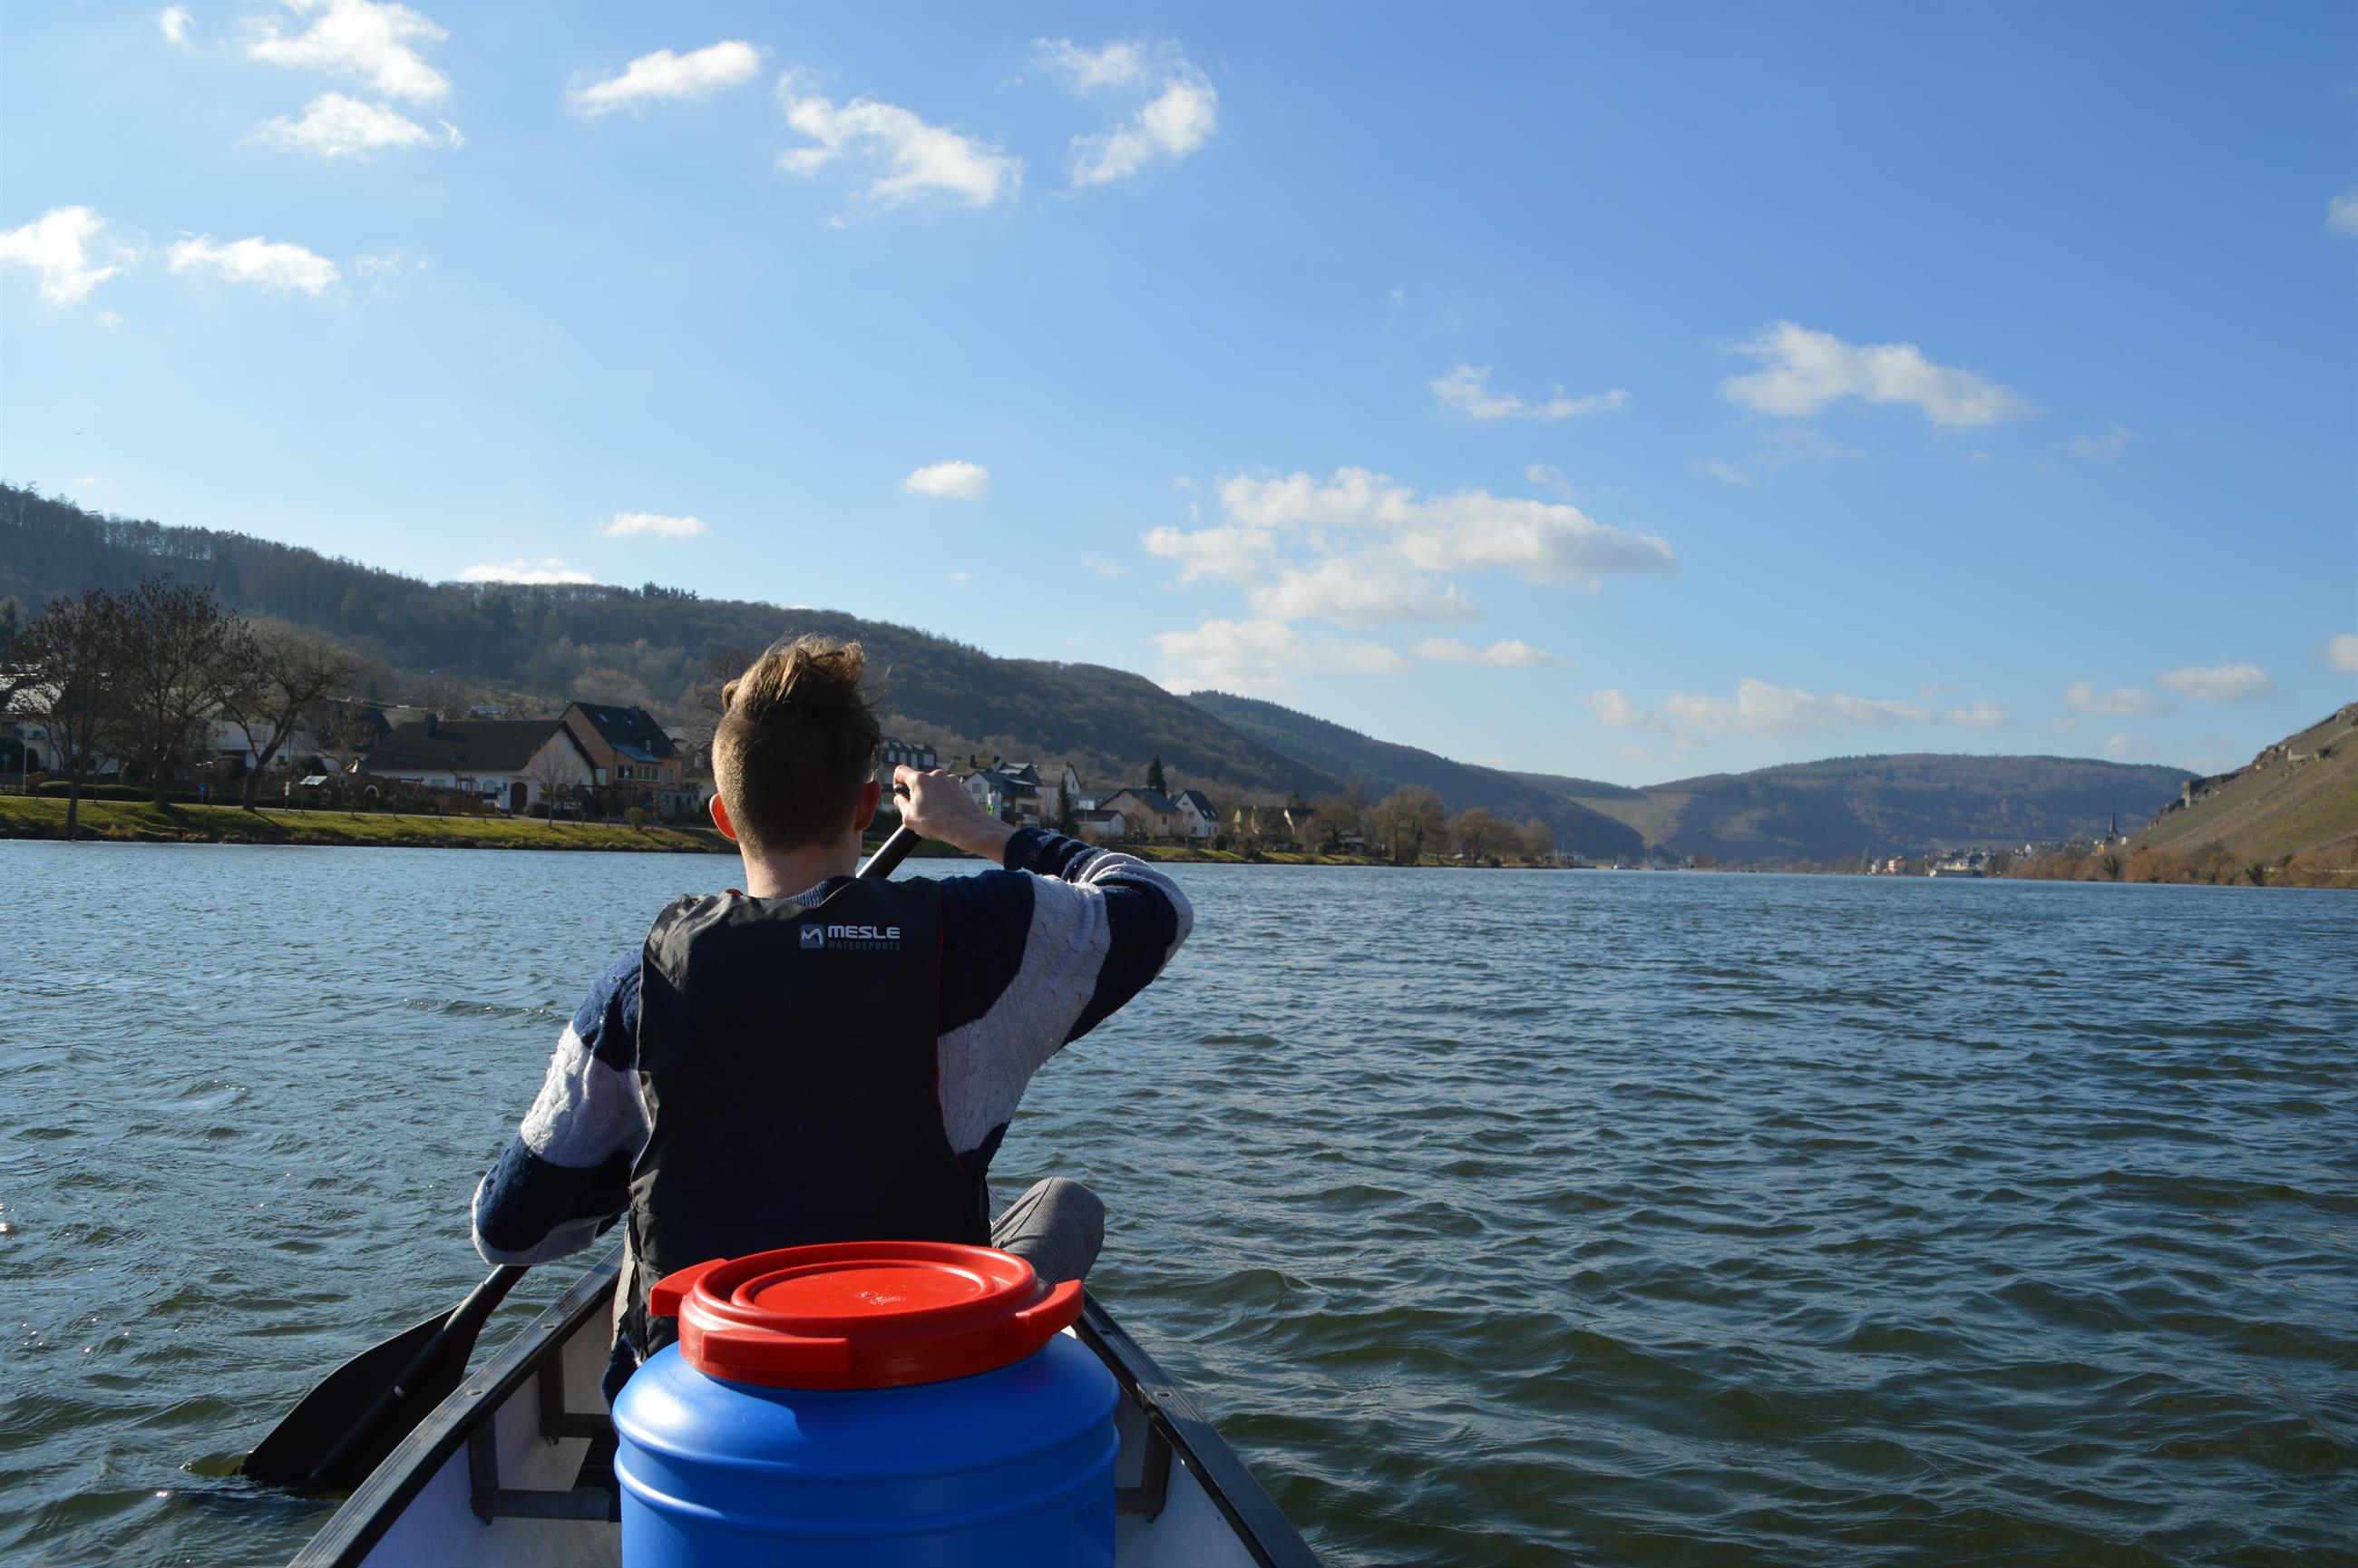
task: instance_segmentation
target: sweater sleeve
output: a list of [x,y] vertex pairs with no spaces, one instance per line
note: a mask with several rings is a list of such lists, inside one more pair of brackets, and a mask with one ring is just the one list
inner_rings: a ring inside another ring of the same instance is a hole
[[1138,994],[1161,973],[1193,929],[1193,907],[1174,881],[1144,860],[1030,827],[1016,832],[1005,851],[1005,870],[944,883],[945,946],[941,1049],[942,1095],[946,1129],[961,1154],[979,1146],[1012,1115],[1031,1075],[1066,1044],[1087,1033]]
[[472,1237],[480,1255],[496,1265],[541,1263],[589,1247],[628,1205],[630,1174],[649,1134],[648,1119],[635,1068],[640,953],[633,950],[602,974],[559,1039],[535,1102],[476,1190],[471,1204]]

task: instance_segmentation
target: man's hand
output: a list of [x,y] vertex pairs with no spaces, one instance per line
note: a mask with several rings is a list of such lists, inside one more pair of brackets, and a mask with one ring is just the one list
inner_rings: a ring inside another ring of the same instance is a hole
[[903,824],[921,837],[945,843],[993,861],[1003,860],[1005,846],[1015,831],[1011,826],[985,814],[961,783],[945,770],[922,771],[902,764],[894,770],[894,793]]

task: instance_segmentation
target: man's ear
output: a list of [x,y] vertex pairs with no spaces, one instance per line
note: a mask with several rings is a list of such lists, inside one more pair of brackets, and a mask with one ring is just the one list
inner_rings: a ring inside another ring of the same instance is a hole
[[864,834],[872,823],[882,797],[882,785],[871,777],[863,787],[855,814],[854,831]]
[[722,796],[716,791],[708,800],[709,814],[716,828],[727,838],[733,842],[737,840],[738,836],[731,822]]

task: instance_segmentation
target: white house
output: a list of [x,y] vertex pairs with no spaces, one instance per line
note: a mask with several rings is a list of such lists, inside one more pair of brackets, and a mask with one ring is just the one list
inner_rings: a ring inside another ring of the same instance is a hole
[[559,719],[441,721],[430,713],[423,720],[397,725],[360,757],[352,771],[375,784],[411,795],[446,790],[475,795],[513,813],[527,812],[552,791],[566,798],[590,787],[595,776],[592,763],[573,732]]

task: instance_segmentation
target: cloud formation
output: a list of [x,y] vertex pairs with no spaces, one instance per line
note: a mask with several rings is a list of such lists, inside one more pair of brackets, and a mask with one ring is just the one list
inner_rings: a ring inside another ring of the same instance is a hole
[[1157,159],[1178,160],[1198,149],[1217,129],[1218,94],[1210,81],[1174,43],[1118,42],[1092,51],[1065,39],[1042,39],[1035,44],[1035,59],[1047,69],[1065,77],[1075,91],[1085,93],[1148,90],[1154,95],[1124,122],[1100,131],[1074,137],[1070,150],[1070,178],[1075,189],[1122,180]]
[[865,164],[874,171],[866,184],[854,191],[854,201],[871,210],[885,211],[932,197],[944,197],[971,207],[984,207],[1020,191],[1022,162],[977,139],[929,123],[906,109],[861,97],[839,105],[827,97],[798,92],[795,75],[781,77],[778,92],[791,127],[819,145],[781,152],[776,164],[781,170],[807,178],[837,161]]
[[191,14],[188,6],[176,5],[163,9],[157,17],[159,30],[170,44],[182,49],[189,48],[188,36],[191,22]]
[[614,514],[609,521],[599,525],[596,531],[601,536],[612,538],[652,537],[677,539],[698,536],[708,532],[707,525],[694,515],[673,515],[642,512]]
[[2358,674],[2358,633],[2342,633],[2331,637],[2321,651],[2322,661],[2331,668],[2342,673]]
[[683,55],[664,49],[633,59],[619,74],[575,87],[568,93],[568,102],[577,113],[592,118],[623,109],[634,112],[652,101],[703,99],[752,81],[760,71],[763,51],[751,43],[728,39]]
[[2326,225],[2331,232],[2358,236],[2358,187],[2353,187],[2329,199]]
[[1372,626],[1401,622],[1456,622],[1478,619],[1481,612],[1458,587],[1385,565],[1340,556],[1282,570],[1272,582],[1254,589],[1248,596],[1249,604],[1261,617],[1282,621],[1315,619],[1350,626]]
[[1151,639],[1163,656],[1166,672],[1165,685],[1174,690],[1206,687],[1238,691],[1283,687],[1298,673],[1341,671],[1368,674],[1392,673],[1405,666],[1405,662],[1394,650],[1378,643],[1310,638],[1283,622],[1263,619],[1241,621],[1213,618],[1194,628],[1158,633]]
[[39,276],[38,293],[45,301],[60,306],[77,304],[101,283],[125,271],[122,265],[94,265],[92,251],[106,228],[106,221],[87,206],[53,208],[33,222],[0,233],[0,264],[28,266]]
[[316,299],[340,279],[336,264],[299,245],[251,237],[222,244],[203,235],[173,244],[168,250],[170,270],[176,273],[193,270],[211,272],[225,281],[305,294]]
[[1732,351],[1762,362],[1764,369],[1724,379],[1719,389],[1723,396],[1758,412],[1783,416],[1812,416],[1837,400],[1854,397],[1871,404],[1912,406],[1938,425],[1963,429],[2032,414],[2035,406],[2017,393],[1966,371],[1933,363],[1913,344],[1855,345],[1786,320],[1766,326],[1750,340],[1733,346]]
[[536,562],[524,559],[503,563],[491,563],[468,567],[460,573],[458,580],[464,582],[502,582],[528,585],[588,584],[595,581],[591,574],[572,567],[557,557],[547,557]]
[[2081,680],[2071,684],[2063,696],[2066,706],[2084,713],[2109,716],[2147,715],[2171,711],[2167,701],[2139,687],[2132,687],[2099,690],[2092,681]]
[[1910,725],[1944,723],[1972,728],[1993,728],[2008,721],[2005,709],[1983,699],[1940,711],[1921,703],[1863,697],[1842,692],[1821,694],[1749,677],[1740,680],[1734,699],[1699,693],[1673,692],[1651,709],[1633,701],[1623,692],[1608,688],[1591,693],[1588,702],[1600,722],[1610,728],[1628,730],[1674,730],[1706,734],[1832,735]]
[[1492,391],[1487,384],[1491,368],[1461,362],[1428,384],[1443,406],[1478,420],[1529,418],[1550,422],[1572,416],[1620,409],[1628,405],[1628,393],[1617,388],[1576,398],[1568,397],[1559,384],[1548,401],[1532,405],[1515,394]]
[[2240,663],[2212,666],[2190,666],[2162,671],[2156,676],[2157,684],[2191,699],[2214,702],[2231,702],[2257,699],[2277,694],[2278,687],[2265,670],[2253,664]]
[[2115,422],[2111,424],[2104,433],[2077,435],[2067,446],[2075,456],[2093,460],[2112,460],[2120,458],[2138,438],[2137,433]]
[[975,500],[986,492],[990,477],[988,469],[982,465],[962,460],[948,460],[919,468],[905,477],[901,487],[906,492],[945,499]]
[[315,18],[304,32],[288,38],[275,22],[264,21],[261,35],[246,47],[250,58],[284,66],[359,77],[382,94],[427,104],[438,103],[450,92],[450,79],[426,60],[417,46],[442,42],[449,34],[430,18],[405,5],[370,0],[284,0],[289,9]]
[[384,148],[446,145],[455,149],[463,141],[457,130],[444,122],[444,134],[438,136],[396,112],[336,92],[319,94],[307,104],[301,119],[281,116],[256,128],[252,139],[268,146],[329,158],[352,156],[363,157]]
[[2140,737],[2125,732],[2113,734],[2102,743],[2102,750],[2106,757],[2118,761],[2131,761],[2150,756],[2154,751],[2151,744]]
[[1361,468],[1344,468],[1324,481],[1301,471],[1277,480],[1229,479],[1219,486],[1220,503],[1233,523],[1244,528],[1309,535],[1314,546],[1338,531],[1349,541],[1396,556],[1422,571],[1504,569],[1534,583],[1594,582],[1606,574],[1672,571],[1676,557],[1660,536],[1602,525],[1570,503],[1498,496],[1478,489],[1427,497],[1381,473]]
[[1481,649],[1454,639],[1430,638],[1419,643],[1416,651],[1420,657],[1444,662],[1505,667],[1560,666],[1567,662],[1560,656],[1520,640],[1498,640]]

